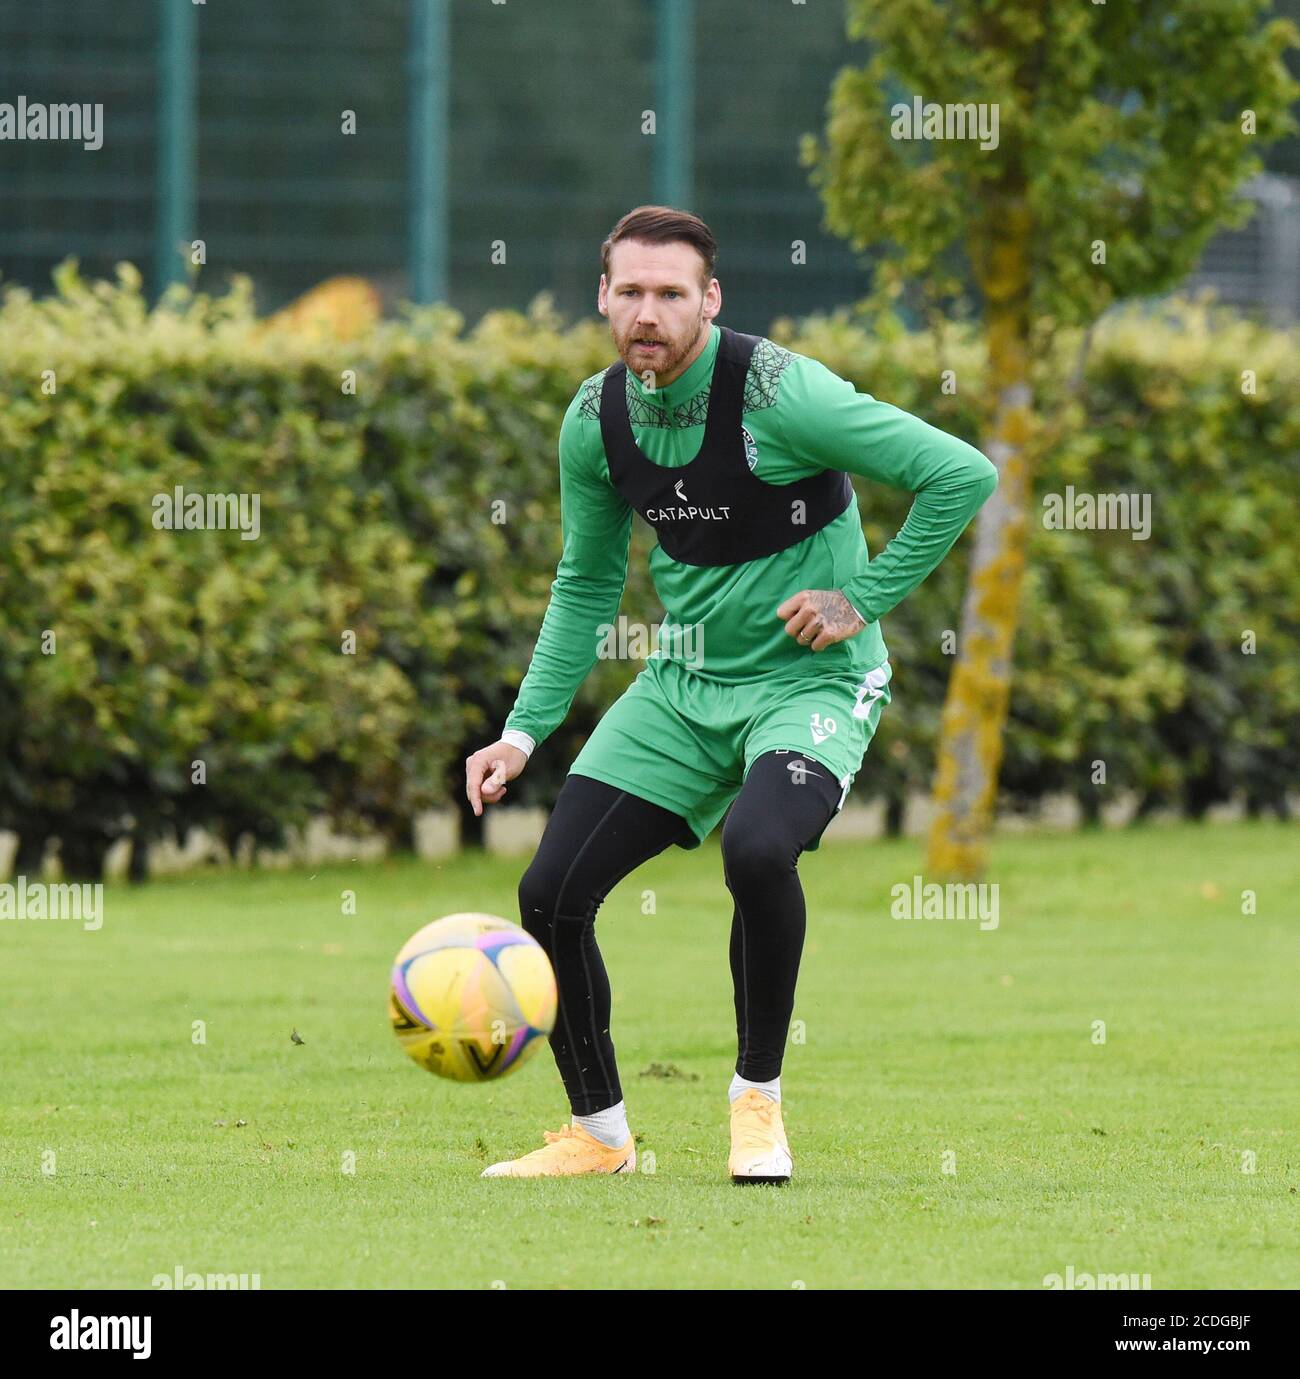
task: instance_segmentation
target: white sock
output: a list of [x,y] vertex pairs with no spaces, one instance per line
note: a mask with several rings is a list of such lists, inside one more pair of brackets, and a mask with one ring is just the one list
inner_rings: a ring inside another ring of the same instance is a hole
[[585,1116],[573,1115],[572,1120],[574,1125],[582,1128],[595,1139],[610,1148],[621,1148],[630,1137],[624,1101],[620,1100],[617,1104],[594,1114]]
[[780,1081],[780,1076],[768,1082],[759,1082],[751,1081],[742,1077],[738,1073],[733,1076],[729,1089],[729,1101],[734,1102],[746,1089],[755,1089],[779,1104],[781,1100]]

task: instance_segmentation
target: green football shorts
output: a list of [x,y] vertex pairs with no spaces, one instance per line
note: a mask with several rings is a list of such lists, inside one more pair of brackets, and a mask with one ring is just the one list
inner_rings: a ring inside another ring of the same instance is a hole
[[[700,676],[673,658],[653,658],[603,716],[570,767],[570,772],[601,780],[684,816],[696,838],[687,848],[698,847],[720,821],[743,784],[753,761],[769,751],[802,753],[829,768],[843,789],[835,813],[839,814],[890,695],[888,660],[864,675],[848,677],[838,674],[759,679],[732,685]],[[818,849],[821,834],[806,849]]]

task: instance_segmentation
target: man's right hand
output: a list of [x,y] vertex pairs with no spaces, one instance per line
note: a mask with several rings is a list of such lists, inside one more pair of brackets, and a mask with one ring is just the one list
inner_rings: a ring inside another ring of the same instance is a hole
[[524,752],[508,743],[499,740],[492,745],[474,753],[466,759],[466,793],[476,816],[482,815],[482,803],[498,803],[506,792],[505,782],[516,778],[526,766],[528,758]]

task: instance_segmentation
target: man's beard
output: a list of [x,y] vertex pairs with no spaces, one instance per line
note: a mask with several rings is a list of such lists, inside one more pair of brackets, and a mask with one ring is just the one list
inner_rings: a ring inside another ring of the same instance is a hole
[[[629,370],[641,376],[648,372],[656,376],[666,376],[676,369],[697,341],[703,325],[702,312],[680,342],[674,340],[661,330],[647,333],[640,337],[635,325],[621,341],[615,340],[620,356]],[[662,342],[661,348],[646,354],[638,351],[635,343],[638,338],[651,339]]]

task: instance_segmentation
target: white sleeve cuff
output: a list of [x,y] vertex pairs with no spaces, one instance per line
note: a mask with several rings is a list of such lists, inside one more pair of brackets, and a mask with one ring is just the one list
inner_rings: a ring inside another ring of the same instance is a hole
[[501,735],[501,740],[515,747],[524,753],[526,757],[530,757],[536,745],[535,740],[528,734],[518,729],[505,729]]
[[870,620],[863,615],[860,610],[848,597],[842,589],[841,592],[852,609],[866,625],[870,626]]

